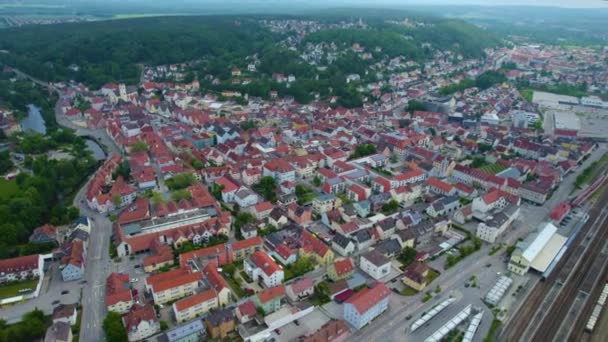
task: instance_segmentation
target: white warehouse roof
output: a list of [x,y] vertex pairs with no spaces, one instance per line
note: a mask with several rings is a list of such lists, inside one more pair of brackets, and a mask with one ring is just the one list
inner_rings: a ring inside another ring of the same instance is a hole
[[553,235],[556,233],[557,229],[552,223],[546,223],[543,229],[539,232],[531,243],[527,246],[521,256],[532,263],[533,261],[544,248],[547,244]]

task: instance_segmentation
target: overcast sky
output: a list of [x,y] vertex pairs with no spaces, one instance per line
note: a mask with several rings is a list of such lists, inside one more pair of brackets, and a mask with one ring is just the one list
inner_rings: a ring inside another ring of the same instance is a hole
[[379,0],[375,1],[355,0],[330,0],[327,2],[340,2],[345,4],[352,3],[359,3],[380,4],[393,5],[400,4],[404,5],[409,4],[432,5],[438,4],[449,5],[480,5],[484,6],[499,5],[523,5],[573,7],[580,7],[584,8],[595,7],[608,7],[608,1],[604,0]]

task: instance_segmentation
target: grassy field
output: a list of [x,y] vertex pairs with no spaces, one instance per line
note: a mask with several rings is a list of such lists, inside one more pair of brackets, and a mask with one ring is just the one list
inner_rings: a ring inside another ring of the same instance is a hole
[[8,285],[0,286],[0,299],[10,298],[18,295],[22,295],[26,293],[26,292],[19,293],[19,290],[24,289],[30,289],[33,291],[35,290],[39,279],[32,279],[34,280],[29,280]]
[[504,170],[505,168],[504,166],[497,164],[488,164],[478,169],[487,173],[496,174]]
[[9,181],[5,180],[4,178],[0,178],[0,199],[7,199],[11,197],[16,194],[19,190],[15,180],[14,179]]

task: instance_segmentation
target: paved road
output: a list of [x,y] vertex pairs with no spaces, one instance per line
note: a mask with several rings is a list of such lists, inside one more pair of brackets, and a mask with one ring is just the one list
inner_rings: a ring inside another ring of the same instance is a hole
[[104,335],[102,329],[102,323],[106,313],[105,302],[105,280],[108,275],[111,261],[108,254],[111,232],[111,222],[105,217],[89,209],[84,201],[86,186],[79,191],[74,200],[74,205],[78,207],[82,215],[86,215],[91,219],[92,223],[85,275],[87,281],[87,285],[83,290],[80,335],[80,341],[102,341]]
[[[74,199],[74,205],[80,209],[80,213],[90,218],[92,227],[88,247],[85,274],[87,285],[83,287],[80,335],[80,341],[103,341],[102,323],[105,316],[105,281],[110,270],[111,262],[108,252],[111,234],[111,222],[104,216],[89,209],[86,203],[85,194],[88,182],[80,190]],[[77,135],[94,137],[97,141],[103,145],[110,154],[121,154],[120,150],[103,129],[90,129],[76,125],[62,114],[59,100],[55,107],[55,114],[57,122],[62,126],[74,129]],[[53,91],[57,92],[61,99],[61,92],[56,87],[14,69],[15,73]]]

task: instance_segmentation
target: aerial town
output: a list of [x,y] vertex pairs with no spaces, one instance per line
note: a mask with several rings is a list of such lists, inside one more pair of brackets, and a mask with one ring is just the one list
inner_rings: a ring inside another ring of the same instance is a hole
[[[346,81],[364,98],[361,106],[346,108],[337,96],[318,94],[306,105],[274,88],[260,97],[234,90],[259,78],[259,57],[255,55],[219,75],[188,76],[202,61],[143,66],[139,84],[107,83],[95,90],[78,81],[43,83],[16,68],[5,66],[3,72],[13,78],[35,81],[59,95],[54,114],[61,125],[95,138],[107,155],[74,198],[80,216],[68,225],[44,224],[29,237],[31,243],[57,242],[53,252],[0,260],[0,283],[28,282],[32,290],[1,297],[0,318],[9,323],[18,322],[23,314],[37,308],[53,318],[44,341],[72,341],[72,326],[78,323],[81,336],[102,336],[106,317],[115,314],[131,341],[196,341],[200,340],[261,341],[484,341],[500,328],[506,341],[533,341],[548,334],[555,340],[576,340],[593,330],[608,292],[604,287],[607,261],[606,199],[608,103],[595,96],[567,96],[539,90],[519,91],[518,83],[541,86],[564,84],[608,91],[607,50],[530,44],[486,50],[482,58],[468,58],[446,50],[423,63],[399,57],[374,62],[364,71],[346,75]],[[262,25],[285,36],[281,46],[296,52],[302,62],[323,69],[346,53],[366,60],[382,48],[358,43],[345,47],[329,42],[300,44],[305,36],[321,29],[367,27],[362,19],[333,25],[309,20],[268,20]],[[10,111],[0,108],[0,125],[5,132],[19,131],[19,124]],[[455,87],[486,73],[501,74],[500,80],[487,84]],[[297,76],[273,72],[272,82],[288,89]],[[425,23],[405,19],[391,24],[415,27]],[[574,326],[560,324],[568,317],[578,317]],[[218,91],[201,92],[204,83]]]

